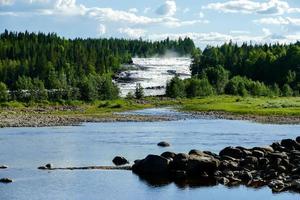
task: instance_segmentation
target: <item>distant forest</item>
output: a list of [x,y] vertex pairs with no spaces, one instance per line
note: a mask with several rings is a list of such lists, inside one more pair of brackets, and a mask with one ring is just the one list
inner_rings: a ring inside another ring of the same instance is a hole
[[[168,39],[156,42],[139,40],[115,39],[66,39],[58,36],[54,33],[44,34],[45,33],[13,32],[6,31],[0,35],[0,90],[4,91],[5,87],[11,91],[10,99],[25,100],[48,99],[52,100],[63,99],[79,99],[83,100],[106,99],[116,98],[118,95],[118,89],[112,82],[111,77],[120,67],[122,63],[132,63],[132,57],[146,57],[164,55],[169,49],[181,56],[186,55],[190,55],[195,48],[193,41],[188,38],[173,40]],[[7,95],[4,94],[2,99],[8,99]],[[45,89],[52,90],[50,94]],[[21,91],[29,91],[25,93]]]
[[193,61],[191,67],[193,78],[182,81],[176,77],[167,85],[167,95],[171,97],[188,97],[205,96],[213,94],[219,94],[263,96],[299,96],[300,84],[300,42],[293,44],[274,44],[254,45],[245,43],[240,46],[231,42],[216,47],[208,46],[202,51],[199,49],[195,49],[192,56]]
[[266,44],[262,45],[245,43],[241,45],[230,42],[217,47],[207,46],[203,51],[195,46],[193,41],[187,38],[175,40],[151,41],[120,39],[79,39],[66,39],[58,36],[54,33],[44,34],[45,33],[12,32],[6,31],[0,35],[0,101],[15,100],[23,101],[58,100],[82,100],[87,101],[113,99],[118,98],[119,90],[112,80],[113,75],[119,70],[122,64],[132,63],[132,57],[147,57],[164,55],[168,51],[176,52],[180,56],[190,55],[192,59],[191,69],[192,73],[192,78],[183,81],[177,77],[173,78],[167,85],[167,96],[174,97],[194,97],[218,94],[265,96],[298,96],[300,88],[300,42],[293,44]]

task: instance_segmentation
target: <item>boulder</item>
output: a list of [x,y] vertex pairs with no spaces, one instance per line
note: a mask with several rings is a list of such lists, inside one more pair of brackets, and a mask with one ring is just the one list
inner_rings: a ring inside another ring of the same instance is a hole
[[129,161],[125,158],[121,156],[117,156],[111,161],[117,166],[124,165],[129,163]]
[[253,150],[252,155],[258,158],[262,158],[266,155],[265,154],[263,151],[257,150]]
[[171,145],[167,142],[164,141],[160,142],[156,145],[158,146],[163,147],[168,147]]
[[230,180],[224,177],[220,177],[218,178],[217,179],[218,183],[219,183],[226,186],[227,185],[228,185],[230,181],[228,181]]
[[49,163],[44,166],[48,169],[52,169],[53,167],[54,166],[50,163]]
[[281,146],[282,146],[290,150],[298,149],[300,144],[295,140],[289,139],[283,139],[281,142]]
[[276,151],[277,151],[281,152],[286,150],[286,148],[279,143],[277,142],[274,143],[270,146]]
[[5,165],[0,165],[0,169],[7,169],[9,167]]
[[0,183],[11,183],[14,181],[12,179],[8,178],[1,178],[0,181]]
[[296,139],[297,142],[300,143],[300,137],[299,135]]
[[171,168],[177,170],[185,170],[185,172],[187,168],[187,164],[189,157],[190,156],[184,153],[178,153],[173,159],[173,161],[171,165]]
[[37,168],[41,170],[45,170],[48,169],[44,166],[41,166]]
[[283,181],[279,180],[272,180],[268,185],[272,190],[274,192],[281,192],[285,190],[286,188],[286,187]]
[[220,151],[219,155],[222,156],[228,156],[238,159],[243,158],[245,156],[242,150],[237,148],[231,147],[228,147],[224,148],[224,149]]
[[240,179],[244,182],[249,183],[247,182],[252,181],[253,177],[251,173],[246,171],[244,171],[239,174],[239,179]]
[[137,174],[144,175],[148,175],[161,176],[168,175],[169,171],[169,165],[170,161],[167,159],[161,156],[155,155],[148,155],[146,158],[134,164],[132,167],[133,172]]
[[53,169],[53,165],[49,163],[43,166],[38,167],[38,169],[43,170],[49,170]]
[[274,153],[269,153],[268,156],[270,159],[277,159],[278,158],[283,159],[287,159],[288,157],[286,153],[284,152],[272,152]]
[[167,158],[167,159],[172,158],[172,159],[177,155],[175,153],[171,152],[167,152],[169,151],[162,153],[161,156]]
[[296,179],[298,180],[293,180],[291,184],[291,187],[295,190],[299,192],[300,192],[300,179]]
[[205,173],[210,176],[211,175],[213,175],[217,170],[220,164],[220,161],[211,157],[207,156],[190,155],[187,164],[187,173],[190,175],[196,176],[198,175],[202,175]]

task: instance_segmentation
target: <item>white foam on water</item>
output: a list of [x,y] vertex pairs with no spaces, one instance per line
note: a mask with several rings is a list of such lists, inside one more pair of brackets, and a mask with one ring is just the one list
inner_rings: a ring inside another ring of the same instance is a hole
[[[145,69],[137,70],[129,70],[130,77],[136,79],[131,82],[125,82],[127,83],[117,81],[117,84],[120,89],[121,96],[124,97],[130,92],[134,93],[137,83],[140,83],[144,90],[145,96],[151,96],[164,95],[166,91],[165,88],[167,82],[176,75],[167,72],[170,70],[174,70],[178,74],[181,79],[185,79],[191,76],[190,68],[191,62],[191,58],[187,57],[173,57],[171,58],[133,58],[134,65],[140,66]],[[160,87],[158,86],[164,87],[159,89],[145,89],[151,87]]]

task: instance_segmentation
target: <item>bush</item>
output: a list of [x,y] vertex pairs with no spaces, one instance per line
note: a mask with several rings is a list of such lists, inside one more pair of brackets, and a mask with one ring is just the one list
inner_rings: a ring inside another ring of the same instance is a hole
[[142,99],[144,96],[144,88],[140,85],[142,84],[138,83],[136,85],[135,94],[135,98],[138,99]]
[[186,96],[185,91],[185,86],[183,81],[177,76],[176,76],[170,80],[171,81],[167,83],[166,90],[166,95],[169,97],[174,98],[178,98],[178,97],[182,98]]
[[213,85],[216,90],[217,94],[223,94],[224,92],[225,87],[228,82],[229,78],[229,71],[225,69],[225,68],[221,66],[216,66],[218,67],[209,67],[203,70],[202,77],[207,77],[207,78],[211,85]]
[[214,89],[213,88],[210,84],[208,80],[204,78],[205,79],[197,79],[193,78],[191,79],[186,79],[185,83],[185,89],[187,97],[192,98],[190,97],[207,96],[211,95],[214,93]]
[[4,102],[8,100],[9,95],[6,84],[2,82],[0,82],[0,102]]
[[282,95],[285,96],[292,96],[293,95],[293,91],[289,85],[288,84],[284,84],[282,90]]

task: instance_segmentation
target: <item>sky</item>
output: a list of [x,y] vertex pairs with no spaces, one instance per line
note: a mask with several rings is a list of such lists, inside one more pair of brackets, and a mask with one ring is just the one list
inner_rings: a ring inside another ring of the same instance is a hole
[[61,36],[68,38],[74,38],[78,37],[85,38],[102,38],[106,37],[129,38],[141,38],[149,40],[161,40],[167,38],[176,39],[180,37],[188,37],[192,38],[197,46],[204,47],[207,45],[218,45],[231,40],[240,44],[244,42],[261,43],[291,43],[300,40],[300,0],[145,0],[147,1],[139,0],[0,0],[0,31],[8,30],[13,31],[54,32]]

